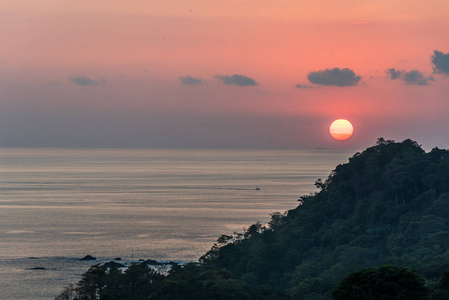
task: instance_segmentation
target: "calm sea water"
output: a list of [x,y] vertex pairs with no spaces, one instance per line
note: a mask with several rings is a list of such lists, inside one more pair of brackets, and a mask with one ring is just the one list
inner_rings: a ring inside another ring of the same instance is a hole
[[[52,299],[69,283],[75,283],[92,263],[77,260],[90,253],[101,261],[108,261],[118,257],[127,262],[140,259],[195,261],[208,250],[220,235],[241,231],[257,221],[268,222],[271,212],[281,212],[296,207],[298,197],[315,191],[314,182],[317,178],[326,178],[336,165],[346,162],[355,151],[326,149],[285,151],[274,150],[171,150],[39,149],[0,149],[0,299]],[[45,270],[34,270],[41,267]]]

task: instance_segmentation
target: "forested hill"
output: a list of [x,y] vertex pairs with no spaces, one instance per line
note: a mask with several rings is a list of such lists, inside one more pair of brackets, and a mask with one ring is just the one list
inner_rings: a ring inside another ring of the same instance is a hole
[[[364,268],[375,267],[387,264],[412,268],[428,280],[437,279],[449,268],[449,151],[436,148],[426,153],[416,142],[409,140],[398,143],[380,138],[376,145],[354,155],[348,163],[337,166],[327,179],[315,181],[320,192],[299,198],[299,206],[283,214],[273,212],[271,221],[266,225],[258,223],[251,225],[245,232],[221,236],[211,250],[200,259],[201,264],[188,264],[183,267],[175,264],[166,277],[152,271],[144,264],[132,265],[125,271],[98,265],[92,267],[83,277],[76,287],[68,287],[58,299],[69,299],[76,294],[79,299],[243,299],[297,299],[310,300],[331,299],[331,293],[342,279],[352,272]],[[445,296],[431,299],[449,299],[449,275],[448,271]]]
[[437,278],[449,267],[449,151],[436,148],[427,153],[414,141],[408,140],[398,143],[380,138],[376,145],[354,155],[348,163],[337,166],[325,181],[319,180],[315,183],[321,190],[314,195],[304,196],[299,199],[301,205],[285,214],[274,213],[268,225],[254,224],[242,235],[222,236],[214,247],[202,259],[203,264],[226,269],[251,286],[264,285],[282,291],[296,299],[330,299],[330,293],[347,274],[361,268],[379,266],[385,264],[412,267],[428,279]]

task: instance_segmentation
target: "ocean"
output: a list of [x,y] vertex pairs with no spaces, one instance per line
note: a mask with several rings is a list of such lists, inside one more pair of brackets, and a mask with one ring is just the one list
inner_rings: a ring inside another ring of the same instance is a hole
[[268,222],[272,212],[282,212],[296,207],[299,196],[315,192],[314,182],[319,178],[325,179],[338,164],[344,163],[357,151],[323,149],[301,150],[166,150],[134,149],[21,149],[2,148],[0,155],[0,299],[54,299],[68,283],[76,283],[93,262],[79,261],[85,254],[95,256],[100,263],[120,257],[124,263],[149,258],[160,261],[196,261],[210,248],[220,235],[241,232],[255,222]]

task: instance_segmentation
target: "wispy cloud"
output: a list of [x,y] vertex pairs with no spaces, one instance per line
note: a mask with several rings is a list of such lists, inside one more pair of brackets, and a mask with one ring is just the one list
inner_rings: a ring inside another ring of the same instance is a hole
[[73,83],[80,86],[96,86],[98,85],[107,83],[107,81],[103,79],[95,80],[93,80],[85,76],[78,76],[76,77],[69,77],[69,80]]
[[311,89],[314,87],[310,85],[301,84],[297,84],[296,87],[296,88],[305,89]]
[[214,78],[221,80],[224,84],[228,85],[245,86],[254,86],[258,85],[256,81],[253,79],[249,77],[241,75],[235,74],[231,76],[225,75],[226,76],[219,75],[215,75]]
[[191,76],[185,76],[187,77],[180,76],[179,78],[181,82],[181,84],[186,85],[198,85],[203,83],[203,80],[195,78]]
[[430,84],[431,81],[434,81],[434,78],[431,76],[427,77],[423,75],[423,73],[417,70],[412,70],[408,72],[405,72],[401,78],[404,81],[408,84],[422,86]]
[[337,86],[341,87],[352,86],[357,85],[361,78],[361,76],[355,74],[353,70],[346,68],[341,69],[339,68],[335,68],[333,69],[327,69],[314,72],[310,72],[307,77],[310,82],[316,84],[330,86]]

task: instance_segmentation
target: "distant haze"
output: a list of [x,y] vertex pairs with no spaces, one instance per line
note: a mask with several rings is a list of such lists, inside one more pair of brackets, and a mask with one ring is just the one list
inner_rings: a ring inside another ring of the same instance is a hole
[[[378,137],[399,140],[410,138],[427,147],[449,148],[449,32],[449,1],[343,1],[236,1],[179,1],[85,1],[25,0],[21,1],[4,1],[0,7],[0,33],[2,40],[0,51],[0,147],[241,148],[314,148],[318,147],[362,149],[375,143]],[[351,120],[355,133],[348,141],[335,141],[328,133],[330,122],[340,118]]]

